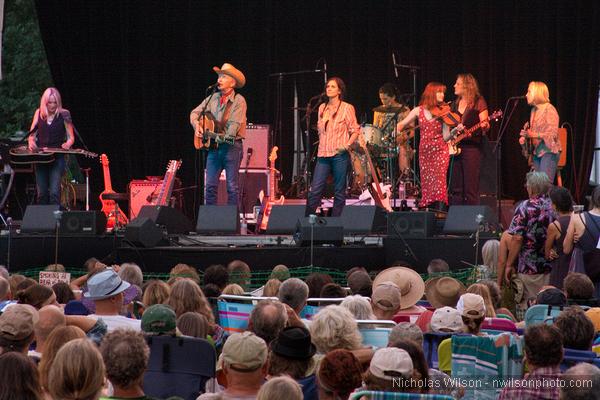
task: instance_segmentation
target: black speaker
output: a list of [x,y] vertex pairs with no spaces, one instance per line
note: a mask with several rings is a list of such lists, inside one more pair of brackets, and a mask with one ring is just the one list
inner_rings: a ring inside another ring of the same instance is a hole
[[493,150],[497,142],[488,140],[487,137],[483,136],[482,151],[482,156],[480,168],[480,182],[479,186],[481,195],[497,196],[498,188],[497,175],[498,159],[501,149],[499,146],[495,154]]
[[157,246],[163,242],[163,230],[157,226],[156,223],[149,218],[143,217],[137,217],[126,226],[124,236],[126,240],[135,246],[148,248]]
[[25,211],[20,231],[23,233],[45,233],[54,232],[56,228],[56,219],[54,215],[54,211],[59,211],[60,205],[28,205]]
[[100,211],[66,211],[62,213],[59,230],[61,234],[95,235],[105,233],[107,220],[105,214]]
[[344,207],[341,216],[343,228],[345,234],[358,234],[381,233],[386,232],[387,220],[387,215],[384,209],[376,206],[368,205],[363,206],[348,206]]
[[341,246],[343,244],[344,234],[344,229],[342,225],[341,217],[303,217],[297,221],[296,229],[294,238],[298,246],[310,246],[312,240],[314,245],[320,245],[329,244],[337,246]]
[[407,212],[396,212],[388,213],[387,233],[389,237],[396,237],[401,236],[404,238],[426,238],[434,235],[435,227],[435,213],[422,211],[413,212],[412,210]]
[[449,234],[470,234],[477,231],[481,223],[482,224],[497,224],[497,218],[495,213],[488,206],[461,205],[450,207],[444,226],[444,233]]
[[188,234],[192,229],[192,222],[177,209],[166,206],[161,206],[145,205],[147,206],[142,206],[138,214],[138,217],[143,217],[148,218],[155,222],[157,225],[165,227],[168,234]]
[[237,234],[240,230],[240,221],[237,206],[229,205],[220,206],[216,205],[203,205],[199,207],[197,224],[196,227],[196,232],[204,234],[223,234],[230,233]]
[[305,205],[273,205],[270,213],[266,231],[267,234],[292,234],[294,233],[299,219],[304,218],[306,209]]

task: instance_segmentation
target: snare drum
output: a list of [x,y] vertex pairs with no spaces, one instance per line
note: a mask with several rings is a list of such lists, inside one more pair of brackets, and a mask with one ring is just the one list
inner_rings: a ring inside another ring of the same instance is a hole
[[382,131],[378,128],[370,124],[366,124],[361,127],[361,132],[366,142],[372,145],[380,146],[384,146],[383,139],[383,135]]

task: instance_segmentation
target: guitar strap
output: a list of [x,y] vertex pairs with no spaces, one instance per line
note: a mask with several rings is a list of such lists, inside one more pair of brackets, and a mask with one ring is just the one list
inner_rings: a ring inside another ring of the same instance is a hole
[[231,109],[233,102],[228,100],[226,104],[224,112],[222,118],[220,122],[220,125],[224,131],[226,124],[228,121],[231,111]]

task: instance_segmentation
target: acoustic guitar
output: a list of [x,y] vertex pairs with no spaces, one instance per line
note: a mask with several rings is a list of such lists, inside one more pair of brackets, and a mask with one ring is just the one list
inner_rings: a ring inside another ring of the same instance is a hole
[[233,145],[235,141],[235,138],[225,134],[225,124],[221,121],[217,120],[211,112],[207,111],[202,115],[200,116],[199,121],[200,125],[203,126],[204,132],[200,135],[194,134],[194,147],[198,150],[202,149],[217,148],[219,143],[225,143]]
[[282,196],[278,199],[276,199],[276,172],[275,163],[277,156],[278,147],[274,146],[271,151],[269,158],[269,196],[264,198],[263,199],[262,214],[262,218],[259,218],[259,229],[264,232],[267,228],[269,218],[271,210],[273,205],[282,205],[286,199]]
[[125,214],[114,200],[109,200],[103,199],[102,195],[109,193],[115,193],[112,187],[108,158],[106,154],[101,154],[100,159],[101,165],[103,166],[104,182],[105,189],[100,195],[100,200],[102,204],[102,211],[107,217],[107,229],[114,229],[117,220],[121,227],[125,225],[129,222]]
[[369,167],[371,173],[372,181],[368,187],[370,193],[374,201],[376,206],[383,208],[388,212],[392,212],[393,210],[391,206],[390,199],[391,195],[390,191],[383,191],[380,183],[377,171],[372,161],[369,149],[361,134],[359,136],[359,145],[363,148]]

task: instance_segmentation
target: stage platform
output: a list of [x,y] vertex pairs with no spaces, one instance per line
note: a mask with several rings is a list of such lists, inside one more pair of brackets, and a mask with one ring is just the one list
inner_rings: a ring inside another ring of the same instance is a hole
[[[269,269],[280,263],[292,267],[311,265],[311,247],[300,247],[296,245],[291,235],[237,235],[225,236],[185,235],[170,236],[168,245],[147,248],[132,246],[120,233],[94,236],[61,235],[58,239],[58,262],[68,267],[81,268],[88,257],[96,257],[107,263],[136,262],[147,272],[167,272],[178,263],[187,263],[202,270],[214,263],[226,263],[240,258],[256,270]],[[363,266],[369,269],[381,269],[401,260],[410,263],[418,272],[425,272],[428,262],[434,258],[444,258],[453,269],[461,269],[475,263],[476,240],[472,237],[461,237],[443,236],[427,238],[389,238],[385,235],[345,236],[343,246],[315,246],[312,265],[343,270],[356,266]],[[11,272],[45,266],[54,262],[56,241],[55,234],[21,234],[4,231],[0,237],[0,263],[9,266]],[[482,237],[479,242],[478,260],[481,260],[481,247],[488,238]]]

